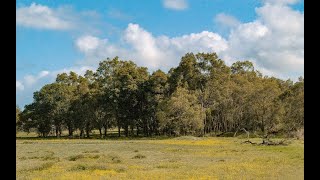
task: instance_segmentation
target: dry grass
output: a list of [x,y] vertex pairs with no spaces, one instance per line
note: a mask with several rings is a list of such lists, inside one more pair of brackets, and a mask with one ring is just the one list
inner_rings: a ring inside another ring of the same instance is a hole
[[[17,179],[304,179],[304,148],[303,141],[299,140],[295,140],[287,146],[254,146],[250,144],[240,144],[244,139],[230,138],[196,138],[182,137],[182,138],[159,140],[78,140],[79,139],[71,140],[66,139],[56,140],[16,140],[17,152],[16,157]],[[251,141],[261,141],[256,138]]]

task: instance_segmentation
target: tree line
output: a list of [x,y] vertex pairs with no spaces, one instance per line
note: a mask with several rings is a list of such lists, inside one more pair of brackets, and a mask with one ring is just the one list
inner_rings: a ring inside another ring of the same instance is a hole
[[89,137],[93,129],[99,130],[101,137],[106,137],[108,130],[117,128],[119,137],[123,129],[125,137],[140,135],[146,136],[165,135],[169,136],[190,135],[202,135],[227,132],[236,132],[243,127],[249,131],[258,131],[265,135],[276,132],[291,133],[304,127],[304,79],[300,77],[298,82],[265,76],[255,69],[252,63],[248,61],[239,61],[228,66],[214,53],[187,53],[182,57],[178,67],[172,68],[168,73],[158,70],[150,74],[146,67],[141,67],[130,61],[121,60],[117,57],[100,62],[96,71],[88,71],[82,76],[74,72],[58,74],[54,83],[47,84],[34,94],[32,103],[25,106],[22,112],[16,107],[16,125],[17,130],[29,131],[34,128],[41,136],[46,137],[53,130],[58,138],[63,130],[67,130],[69,136],[73,137],[76,130],[80,131],[80,137]]

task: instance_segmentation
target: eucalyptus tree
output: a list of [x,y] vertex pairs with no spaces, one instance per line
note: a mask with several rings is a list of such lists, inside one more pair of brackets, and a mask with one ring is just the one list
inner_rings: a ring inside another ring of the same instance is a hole
[[160,128],[163,133],[170,135],[185,135],[189,134],[194,135],[202,133],[203,127],[202,115],[201,106],[198,101],[196,95],[184,88],[179,87],[172,95],[170,98],[162,102],[159,107],[159,111],[157,113],[160,123]]
[[282,103],[282,105],[284,109],[284,115],[283,119],[282,119],[285,131],[288,132],[296,131],[304,127],[304,79],[300,77],[299,81],[290,86],[289,88],[280,95],[280,99]]
[[73,101],[75,101],[78,97],[78,92],[76,92],[76,91],[78,84],[78,75],[74,72],[70,71],[69,75],[66,73],[58,74],[56,78],[56,82],[55,83],[59,85],[60,88],[57,91],[58,95],[60,95],[60,99],[57,107],[60,111],[60,117],[64,126],[67,128],[69,137],[72,137],[75,130],[75,122],[74,113],[72,107]]
[[59,138],[63,129],[67,127],[70,137],[77,128],[80,132],[80,137],[86,136],[90,137],[91,130],[98,129],[101,137],[106,137],[109,128],[118,127],[118,137],[123,128],[125,136],[134,135],[135,129],[137,135],[151,136],[155,134],[159,135],[164,133],[174,135],[215,133],[220,132],[236,132],[243,127],[249,131],[260,131],[266,136],[272,132],[281,131],[292,132],[304,127],[304,82],[303,78],[294,84],[291,80],[283,80],[273,77],[263,77],[261,73],[255,69],[251,61],[238,61],[228,66],[214,53],[187,53],[182,57],[178,66],[170,69],[167,74],[158,69],[150,75],[147,68],[138,66],[131,61],[121,60],[117,57],[101,61],[96,71],[88,70],[82,77],[74,72],[58,74],[55,82],[44,86],[38,91],[34,93],[34,101],[25,107],[24,111],[20,113],[16,107],[16,123],[22,129],[28,131],[33,127],[43,136],[47,136],[50,131],[54,129]]
[[50,132],[52,129],[51,112],[51,108],[49,104],[43,101],[44,97],[43,98],[44,95],[38,91],[34,93],[34,99],[33,103],[26,105],[20,117],[21,123],[23,130],[29,132],[31,128],[35,128],[40,136],[45,137],[47,137]]
[[256,88],[250,97],[249,101],[251,105],[250,109],[252,114],[254,115],[254,119],[252,119],[254,125],[260,129],[265,139],[272,131],[277,131],[277,126],[280,122],[279,117],[281,114],[279,106],[279,96],[281,92],[279,84],[275,80],[268,78],[264,78],[262,79],[258,79],[255,83],[255,88]]

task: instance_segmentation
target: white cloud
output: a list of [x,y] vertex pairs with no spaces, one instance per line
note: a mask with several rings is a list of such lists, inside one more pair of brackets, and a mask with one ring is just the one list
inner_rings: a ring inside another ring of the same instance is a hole
[[83,52],[88,53],[93,50],[95,50],[98,46],[100,42],[98,41],[100,41],[97,37],[89,36],[91,35],[87,35],[85,36],[80,37],[82,38],[77,39],[76,44],[76,45],[79,49],[79,50]]
[[188,4],[186,0],[164,0],[163,3],[164,7],[169,9],[178,10],[183,10],[188,8]]
[[48,71],[41,71],[38,76],[38,78],[42,78],[47,76],[47,74],[48,76],[50,72]]
[[50,74],[50,72],[48,71],[41,71],[38,75],[34,76],[35,75],[28,75],[24,76],[24,79],[23,84],[28,87],[33,85],[37,83],[37,81],[38,81],[43,78],[44,78]]
[[[194,33],[178,37],[170,38],[166,36],[160,36],[156,37],[149,32],[142,28],[137,24],[129,24],[125,31],[122,33],[122,44],[116,45],[109,43],[107,39],[99,39],[96,37],[90,37],[99,43],[88,51],[85,47],[90,46],[90,41],[86,41],[89,43],[76,43],[78,50],[85,54],[86,58],[82,63],[88,65],[96,64],[100,61],[108,57],[111,58],[118,56],[123,59],[135,61],[138,65],[147,67],[153,70],[158,68],[167,69],[178,65],[181,56],[188,52],[223,52],[227,47],[227,42],[220,35],[206,31],[199,33]],[[87,38],[87,36],[78,38],[77,42]]]
[[49,8],[49,7],[34,3],[33,3],[28,7],[21,7],[16,9],[16,24],[20,26],[29,27],[39,29],[46,29],[61,30],[65,30],[73,28],[74,24],[73,25],[72,21],[68,20],[68,15],[62,13],[57,10]]
[[84,75],[87,70],[93,70],[97,69],[95,67],[87,66],[83,66],[79,67],[75,66],[76,67],[66,68],[62,69],[49,72],[50,71],[42,71],[36,75],[28,75],[24,76],[22,80],[16,80],[16,91],[18,105],[19,104],[22,108],[26,103],[30,103],[32,100],[32,96],[33,92],[37,91],[46,84],[54,82],[56,78],[57,74],[65,73],[69,73],[71,70],[79,75]]
[[272,4],[268,2],[261,7],[256,9],[258,17],[255,21],[242,24],[233,29],[228,39],[228,44],[229,48],[224,52],[222,54],[226,57],[233,60],[240,59],[247,59],[253,61],[259,69],[262,69],[268,75],[276,75],[281,78],[290,78],[294,79],[303,74],[304,68],[304,13],[294,10],[283,3],[276,3]]
[[54,71],[50,74],[50,76],[55,78],[58,74],[65,73],[74,72],[79,75],[84,75],[87,70],[91,70],[94,71],[95,69],[95,67],[91,66],[79,66],[81,67],[76,67],[66,68]]
[[[90,40],[86,45],[78,46],[78,49],[85,54],[86,58],[82,63],[86,65],[96,64],[100,61],[109,57],[119,56],[122,59],[135,61],[139,66],[146,66],[152,70],[159,68],[167,70],[171,67],[177,66],[180,60],[181,56],[188,52],[216,52],[229,65],[238,60],[249,60],[253,62],[257,69],[269,75],[275,75],[281,78],[289,78],[294,79],[303,74],[304,68],[304,13],[293,9],[287,5],[295,1],[283,1],[279,4],[268,0],[262,7],[256,8],[257,19],[253,21],[245,23],[240,22],[231,16],[225,14],[221,14],[217,16],[218,21],[224,21],[225,24],[232,27],[227,39],[222,38],[219,34],[207,31],[197,33],[193,33],[177,37],[160,36],[156,36],[141,27],[137,24],[129,24],[122,34],[121,39],[121,43],[116,44],[100,38],[92,36],[91,38],[95,45],[91,45]],[[89,53],[87,46],[92,47]],[[86,37],[79,37],[79,41]]]
[[163,70],[169,70],[169,68],[177,66],[180,61],[181,56],[188,52],[216,52],[229,65],[238,60],[249,60],[253,62],[256,68],[264,74],[278,77],[296,79],[304,73],[304,13],[292,9],[289,5],[295,3],[297,0],[265,0],[263,6],[256,9],[257,19],[253,21],[245,23],[239,22],[231,16],[224,14],[216,17],[222,24],[223,18],[225,25],[232,27],[229,35],[226,40],[218,34],[213,32],[205,31],[183,35],[178,37],[158,36],[154,35],[137,24],[129,24],[126,29],[122,31],[120,43],[114,43],[104,38],[100,38],[91,34],[80,37],[75,41],[75,47],[86,57],[80,62],[81,66],[72,67],[54,71],[43,71],[36,75],[27,75],[21,80],[16,80],[16,90],[18,95],[22,100],[26,97],[32,100],[32,92],[38,90],[45,84],[53,82],[57,74],[60,73],[73,71],[79,74],[83,75],[87,69],[95,70],[98,62],[108,57],[112,58],[118,55],[121,59],[134,61],[141,66],[146,66],[151,70],[155,70],[159,68]]
[[136,24],[129,24],[123,35],[123,40],[132,48],[134,52],[133,57],[128,57],[131,59],[136,58],[142,60],[144,65],[153,68],[158,67],[160,62],[161,64],[161,59],[164,58],[164,55],[159,48],[156,43],[157,43],[156,40],[151,33],[148,32]]
[[43,86],[47,84],[52,83],[55,81],[57,74],[65,73],[69,73],[71,70],[79,75],[84,75],[87,69],[88,70],[93,70],[97,69],[95,67],[87,66],[83,66],[77,67],[79,66],[73,66],[75,67],[66,68],[49,72],[50,71],[42,71],[40,72],[36,75],[27,75],[21,80],[16,80],[16,100],[20,107],[22,107],[26,104],[32,102],[33,97],[33,93],[40,90]]
[[214,21],[220,25],[221,25],[228,27],[234,27],[239,25],[240,23],[240,21],[236,18],[230,15],[224,13],[220,13],[215,16]]
[[287,6],[281,5],[273,5],[267,4],[262,7],[258,8],[256,8],[256,11],[260,18],[259,19],[267,26],[273,31],[276,31],[277,33],[281,33],[284,35],[288,33],[289,33],[290,37],[292,35],[297,35],[303,37],[304,29],[304,14],[298,11],[296,11],[291,8]]
[[20,81],[16,81],[16,91],[23,91],[24,90],[24,86]]

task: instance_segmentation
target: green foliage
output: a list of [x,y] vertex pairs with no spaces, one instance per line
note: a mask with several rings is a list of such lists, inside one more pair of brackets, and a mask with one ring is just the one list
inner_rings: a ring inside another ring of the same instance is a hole
[[168,133],[171,135],[180,135],[195,134],[203,129],[202,114],[200,105],[195,94],[189,93],[187,89],[182,88],[178,88],[167,101],[165,101],[160,105],[160,109],[158,113],[158,118],[160,122],[160,127],[161,131]]
[[107,129],[118,128],[118,137],[124,129],[124,136],[135,136],[172,135],[196,135],[215,134],[238,131],[243,128],[249,131],[259,131],[265,137],[278,132],[290,134],[304,127],[304,79],[300,78],[298,82],[294,83],[290,80],[283,80],[272,77],[263,77],[261,73],[255,70],[253,64],[248,61],[239,61],[234,63],[229,67],[214,53],[188,53],[182,57],[178,66],[171,69],[168,73],[158,70],[149,75],[147,68],[138,66],[131,61],[121,60],[117,57],[100,62],[96,71],[87,71],[82,77],[74,72],[58,74],[55,82],[44,86],[38,91],[34,93],[34,101],[25,107],[22,113],[16,106],[16,120],[17,128],[28,132],[32,129],[36,129],[39,134],[44,137],[54,133],[59,138],[63,130],[68,130],[69,137],[74,137],[73,132],[78,130],[81,138],[85,137],[89,138],[93,130],[99,130],[100,138],[107,137]]

